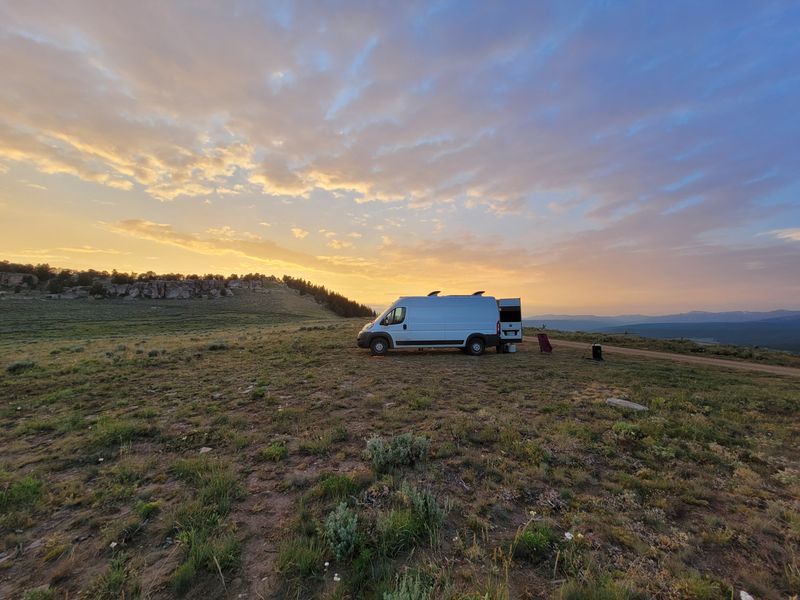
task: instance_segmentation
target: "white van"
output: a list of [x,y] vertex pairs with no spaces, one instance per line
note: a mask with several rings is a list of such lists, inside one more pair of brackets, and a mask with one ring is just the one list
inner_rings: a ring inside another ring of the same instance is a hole
[[372,355],[384,355],[389,349],[404,348],[460,348],[473,355],[481,355],[487,346],[495,346],[498,352],[503,352],[510,344],[522,341],[521,299],[500,299],[484,296],[479,291],[472,295],[439,296],[437,291],[425,296],[401,297],[373,321],[366,324],[358,334],[357,346],[370,349]]

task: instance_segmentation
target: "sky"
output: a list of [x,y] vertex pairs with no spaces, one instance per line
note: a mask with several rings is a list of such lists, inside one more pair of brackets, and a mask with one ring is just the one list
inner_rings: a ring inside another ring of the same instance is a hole
[[256,272],[303,277],[380,309],[401,295],[486,292],[499,297],[523,297],[524,313],[659,313],[689,310],[763,310],[800,307],[800,4],[786,1],[624,2],[333,2],[0,0],[0,259],[62,267],[220,274]]

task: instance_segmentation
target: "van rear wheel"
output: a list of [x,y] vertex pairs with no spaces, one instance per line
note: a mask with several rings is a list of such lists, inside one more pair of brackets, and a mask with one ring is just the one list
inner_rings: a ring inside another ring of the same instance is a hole
[[485,343],[483,339],[478,337],[473,337],[468,340],[467,347],[467,352],[471,355],[476,356],[480,356],[484,351],[485,347]]
[[386,339],[382,337],[372,338],[372,340],[370,343],[370,349],[371,355],[376,356],[384,356],[388,349],[388,343]]

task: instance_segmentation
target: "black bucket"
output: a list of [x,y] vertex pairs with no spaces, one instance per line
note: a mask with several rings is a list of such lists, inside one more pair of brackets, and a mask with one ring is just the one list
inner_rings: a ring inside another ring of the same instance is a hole
[[602,345],[594,343],[596,344],[592,344],[592,359],[596,361],[603,361],[602,352]]

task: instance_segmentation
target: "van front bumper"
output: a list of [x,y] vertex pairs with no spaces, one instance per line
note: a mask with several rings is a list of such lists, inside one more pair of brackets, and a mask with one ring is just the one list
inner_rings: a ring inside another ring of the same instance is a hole
[[357,341],[357,346],[360,348],[369,348],[370,342],[371,342],[372,334],[366,331],[363,331],[358,334]]

